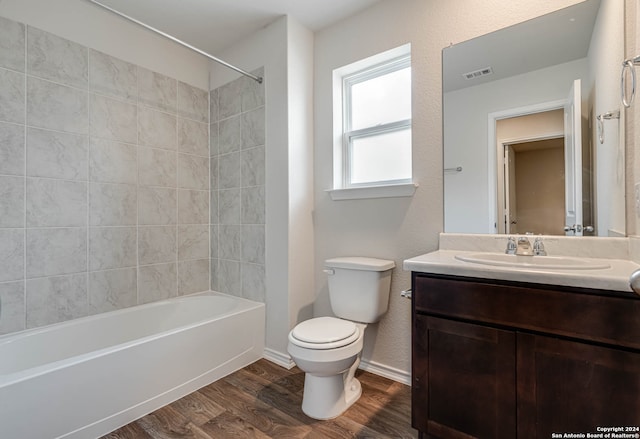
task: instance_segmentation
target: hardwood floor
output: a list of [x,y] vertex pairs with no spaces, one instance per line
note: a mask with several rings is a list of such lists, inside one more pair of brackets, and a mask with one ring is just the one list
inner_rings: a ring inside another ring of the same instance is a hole
[[410,425],[410,387],[360,370],[356,375],[362,384],[363,396],[340,417],[326,421],[317,421],[306,416],[301,409],[304,374],[297,368],[286,370],[266,360],[259,361],[117,430],[103,437],[103,439],[158,439],[191,438],[199,439],[256,438],[260,439],[273,438],[343,439],[350,438],[417,438],[418,434]]

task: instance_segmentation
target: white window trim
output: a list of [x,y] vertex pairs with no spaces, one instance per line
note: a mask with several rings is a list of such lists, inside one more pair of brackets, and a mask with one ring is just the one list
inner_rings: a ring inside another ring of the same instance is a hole
[[[327,190],[333,200],[369,198],[405,197],[413,195],[418,185],[412,182],[412,178],[399,180],[348,185],[348,159],[349,149],[347,145],[351,138],[362,137],[387,131],[392,132],[404,129],[411,128],[411,119],[359,130],[351,131],[347,129],[349,122],[346,117],[349,113],[346,107],[348,101],[343,94],[350,88],[345,86],[345,81],[352,81],[352,84],[378,76],[386,71],[390,72],[404,67],[403,64],[410,65],[410,43],[406,45],[390,50],[334,71],[334,90],[333,94],[334,104],[334,158],[333,189]],[[380,69],[375,68],[375,64],[380,64]],[[366,73],[361,71],[367,69]]]

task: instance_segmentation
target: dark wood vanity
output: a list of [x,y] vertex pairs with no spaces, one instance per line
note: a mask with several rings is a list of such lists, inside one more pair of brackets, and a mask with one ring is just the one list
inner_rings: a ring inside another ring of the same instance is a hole
[[412,272],[412,426],[419,430],[421,438],[505,438],[544,439],[564,437],[564,433],[591,434],[607,433],[601,428],[620,427],[619,433],[640,434],[640,296],[630,293]]

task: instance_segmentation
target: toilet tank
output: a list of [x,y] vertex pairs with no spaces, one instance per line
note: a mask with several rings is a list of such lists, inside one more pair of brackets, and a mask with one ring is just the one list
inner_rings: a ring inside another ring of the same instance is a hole
[[394,261],[363,257],[340,257],[326,260],[325,265],[328,276],[328,284],[331,306],[334,313],[337,317],[357,322],[368,323],[373,323],[378,321],[388,308],[390,289],[391,273],[395,265]]

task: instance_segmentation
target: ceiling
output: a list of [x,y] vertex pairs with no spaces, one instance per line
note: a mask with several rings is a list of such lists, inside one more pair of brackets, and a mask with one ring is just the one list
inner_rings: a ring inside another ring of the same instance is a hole
[[195,47],[215,55],[236,42],[264,27],[283,15],[291,15],[312,31],[317,31],[369,7],[381,0],[134,0],[96,0],[96,1],[188,43]]

